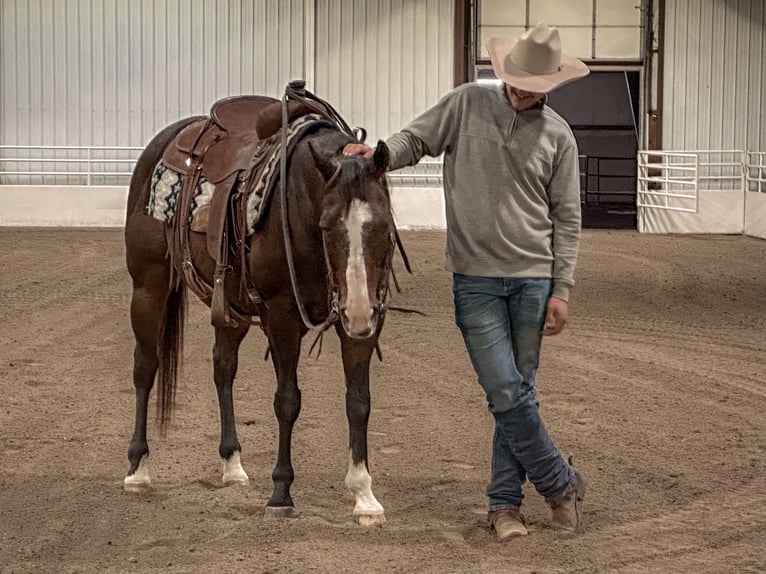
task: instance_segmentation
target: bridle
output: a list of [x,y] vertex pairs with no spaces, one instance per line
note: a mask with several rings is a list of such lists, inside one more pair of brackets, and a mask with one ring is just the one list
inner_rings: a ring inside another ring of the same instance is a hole
[[[300,295],[291,241],[288,216],[286,187],[287,171],[287,146],[288,110],[287,103],[288,99],[297,101],[330,121],[341,131],[349,135],[358,141],[364,141],[366,133],[361,129],[361,136],[351,129],[336,110],[328,103],[307,91],[303,80],[289,82],[282,99],[282,118],[280,160],[280,205],[283,237],[290,279],[294,298],[302,321],[307,329],[315,332],[317,336],[309,351],[320,341],[319,353],[321,350],[321,337],[326,330],[340,320],[343,310],[340,304],[340,289],[335,281],[327,247],[327,232],[322,229],[322,242],[329,287],[329,314],[321,323],[313,323],[309,317],[305,304]],[[385,279],[377,294],[377,303],[378,316],[382,318],[389,306],[390,292],[388,277],[392,272],[392,250],[387,259],[384,271]],[[393,225],[392,240],[394,245],[400,244]],[[369,336],[374,335],[374,331]]]
[[[330,298],[330,310],[327,318],[319,327],[324,331],[341,318],[344,308],[340,303],[340,290],[334,279],[333,268],[329,256],[329,251],[327,245],[327,232],[322,229],[322,239]],[[388,278],[392,273],[392,261],[393,249],[391,249],[384,264],[384,270],[383,275],[384,279],[378,287],[376,297],[376,303],[373,307],[379,317],[383,317],[390,306],[390,288]],[[393,232],[391,235],[392,243],[392,247],[395,245]]]

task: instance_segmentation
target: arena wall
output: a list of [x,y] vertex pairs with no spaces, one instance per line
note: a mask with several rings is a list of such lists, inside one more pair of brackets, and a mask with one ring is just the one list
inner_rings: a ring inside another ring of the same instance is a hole
[[[127,188],[123,186],[42,186],[20,185],[16,186],[0,186],[0,226],[68,226],[91,227],[119,227],[124,225],[127,194]],[[442,192],[439,188],[417,188],[395,187],[392,191],[393,210],[399,229],[444,229],[446,225]]]

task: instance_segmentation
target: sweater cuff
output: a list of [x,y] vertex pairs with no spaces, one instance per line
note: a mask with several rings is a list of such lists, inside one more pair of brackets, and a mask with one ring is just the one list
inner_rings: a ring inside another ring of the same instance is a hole
[[563,282],[554,280],[553,288],[551,296],[562,300],[568,303],[571,287],[571,285]]

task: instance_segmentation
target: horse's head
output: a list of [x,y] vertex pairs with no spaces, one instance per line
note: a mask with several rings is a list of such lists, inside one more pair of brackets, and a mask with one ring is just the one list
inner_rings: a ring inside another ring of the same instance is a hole
[[372,158],[342,156],[340,152],[327,157],[313,150],[314,158],[326,182],[319,223],[322,233],[333,298],[332,304],[346,333],[352,338],[369,338],[377,332],[378,319],[385,311],[394,246],[394,227],[389,192],[385,177],[390,155],[384,142],[379,142]]

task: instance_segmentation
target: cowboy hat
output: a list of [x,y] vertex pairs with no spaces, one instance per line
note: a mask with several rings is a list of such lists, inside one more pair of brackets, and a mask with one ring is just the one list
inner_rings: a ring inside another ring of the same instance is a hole
[[587,75],[589,71],[586,65],[578,59],[562,54],[561,43],[557,28],[538,23],[535,27],[527,31],[517,39],[497,37],[488,38],[487,47],[495,75],[505,83],[522,90],[537,93],[546,93],[559,86]]

